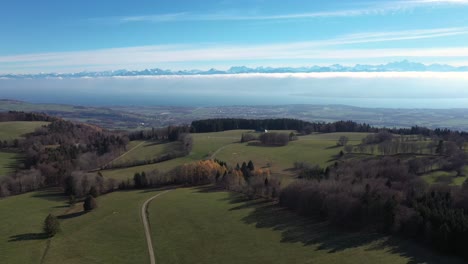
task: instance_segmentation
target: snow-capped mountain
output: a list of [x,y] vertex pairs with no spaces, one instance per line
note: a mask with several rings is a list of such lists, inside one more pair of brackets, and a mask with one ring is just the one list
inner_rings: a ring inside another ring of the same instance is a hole
[[71,78],[94,77],[108,77],[131,76],[154,76],[177,75],[203,75],[226,74],[266,73],[301,73],[324,72],[409,72],[413,71],[422,72],[428,71],[441,72],[463,72],[468,71],[468,66],[455,66],[440,64],[434,64],[428,65],[420,63],[404,60],[402,61],[376,65],[365,65],[357,64],[353,66],[345,66],[338,64],[327,66],[317,66],[317,65],[305,67],[260,67],[252,68],[244,66],[234,66],[226,70],[218,70],[213,68],[208,70],[176,70],[178,71],[157,68],[140,70],[128,70],[124,69],[111,71],[90,72],[86,71],[74,73],[49,73],[27,74],[0,74],[0,78],[16,79],[35,78]]

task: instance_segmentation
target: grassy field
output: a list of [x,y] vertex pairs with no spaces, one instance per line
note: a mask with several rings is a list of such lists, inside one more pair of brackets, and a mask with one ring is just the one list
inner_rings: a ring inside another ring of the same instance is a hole
[[[147,190],[141,191],[115,192],[98,198],[99,208],[90,213],[84,214],[78,212],[66,213],[68,209],[65,197],[54,191],[39,191],[7,198],[0,201],[0,223],[1,227],[0,232],[0,249],[2,262],[11,264],[20,263],[148,263],[149,259],[139,210],[144,201],[158,192]],[[59,215],[62,232],[49,240],[42,237],[42,222],[49,212]]]
[[272,172],[283,173],[294,166],[294,162],[299,161],[305,161],[313,164],[317,164],[322,166],[326,166],[334,162],[336,157],[343,148],[335,146],[339,137],[345,135],[350,139],[349,144],[357,144],[361,142],[361,139],[367,135],[366,133],[332,133],[328,134],[317,134],[299,137],[297,141],[292,141],[286,146],[276,147],[272,147],[257,145],[250,143],[231,144],[220,151],[215,157],[230,164],[240,164],[244,161],[252,160],[256,166],[265,167],[270,167]]
[[0,122],[0,140],[10,140],[18,138],[22,135],[32,132],[37,128],[41,126],[49,124],[47,123],[49,122],[33,121],[13,121],[11,122]]
[[127,163],[138,160],[150,160],[156,157],[169,152],[173,149],[178,147],[176,142],[166,143],[164,144],[159,142],[149,141],[131,141],[127,148],[129,151],[123,155],[113,161],[111,164],[116,165],[124,163]]
[[57,196],[49,196],[49,193],[43,192],[32,192],[4,199],[0,199],[0,231],[0,253],[2,263],[7,263],[11,264],[20,263],[40,263],[43,254],[47,244],[47,240],[41,238],[43,220],[49,212],[58,213],[65,209],[59,208],[63,203],[61,198]]
[[443,184],[458,185],[462,185],[467,178],[468,180],[468,166],[463,167],[463,175],[458,177],[456,171],[437,171],[426,174],[422,176],[421,176],[424,180],[430,184],[440,183]]
[[[234,166],[238,163],[251,160],[259,167],[266,167],[268,164],[273,173],[285,174],[289,175],[288,169],[292,168],[295,161],[305,161],[324,166],[333,162],[336,156],[343,148],[335,146],[339,137],[345,135],[350,139],[349,144],[357,144],[361,142],[361,139],[367,135],[366,133],[341,133],[317,134],[299,137],[297,141],[290,142],[287,146],[279,147],[257,146],[250,143],[239,143],[242,133],[250,132],[250,130],[232,130],[221,132],[192,134],[194,143],[193,149],[189,156],[159,163],[127,168],[101,171],[102,175],[119,180],[125,180],[132,177],[137,172],[154,170],[167,171],[179,165],[193,161],[209,158],[216,158],[227,162],[229,165]],[[133,155],[132,151],[124,158],[137,158],[137,155]],[[162,145],[161,149],[166,148]],[[291,131],[282,131],[288,133]]]
[[[192,134],[193,138],[193,148],[191,152],[188,156],[154,164],[151,164],[126,168],[100,171],[104,176],[113,178],[119,180],[125,180],[129,178],[133,178],[133,175],[137,172],[148,171],[157,169],[160,171],[167,171],[175,167],[189,162],[211,157],[214,152],[222,147],[239,141],[243,132],[247,130],[232,130],[234,131],[229,131],[214,133],[206,133]],[[132,155],[132,151],[124,157],[128,160],[132,158],[138,158],[137,152],[144,151],[144,147],[138,147],[137,151]],[[157,148],[162,149],[166,149],[168,144],[163,145],[157,145]],[[133,141],[131,144],[135,144]],[[131,147],[127,148],[131,150]]]
[[5,152],[0,152],[0,177],[9,173],[13,172],[14,170],[15,163],[17,162],[20,157],[21,156],[17,153]]
[[149,214],[153,238],[155,245],[155,253],[158,263],[318,263],[426,263],[459,263],[455,259],[443,258],[410,242],[395,238],[391,239],[377,234],[345,233],[331,229],[327,224],[300,217],[262,200],[246,201],[241,195],[206,188],[178,189],[160,196],[149,205]]

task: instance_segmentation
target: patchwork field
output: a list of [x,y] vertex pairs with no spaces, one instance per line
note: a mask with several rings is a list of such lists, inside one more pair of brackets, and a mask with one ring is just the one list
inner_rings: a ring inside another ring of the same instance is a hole
[[[273,173],[289,175],[288,169],[291,169],[296,161],[306,161],[310,163],[325,166],[333,162],[343,147],[337,147],[336,142],[342,136],[346,136],[350,139],[349,144],[358,144],[368,133],[342,133],[316,134],[299,137],[297,141],[292,141],[286,146],[279,147],[261,146],[252,142],[240,143],[242,133],[251,132],[251,130],[232,130],[221,132],[192,134],[194,145],[191,154],[185,157],[159,163],[126,168],[100,171],[105,176],[121,180],[125,180],[132,177],[137,172],[154,170],[167,171],[177,166],[189,162],[209,158],[214,158],[225,161],[231,166],[250,160],[254,161],[257,167],[269,167]],[[132,144],[142,144],[124,156],[127,162],[140,157],[138,153],[145,151],[145,155],[151,155],[151,153],[159,153],[166,148],[164,145],[156,145],[156,147],[144,147],[146,143],[138,143],[132,142]],[[292,131],[282,131],[288,133]]]
[[331,229],[327,224],[303,218],[261,200],[247,201],[240,195],[212,189],[208,187],[179,189],[167,193],[159,197],[149,205],[149,215],[157,263],[325,263],[463,263],[455,259],[440,257],[423,248],[407,241],[374,234],[358,233],[345,233]]

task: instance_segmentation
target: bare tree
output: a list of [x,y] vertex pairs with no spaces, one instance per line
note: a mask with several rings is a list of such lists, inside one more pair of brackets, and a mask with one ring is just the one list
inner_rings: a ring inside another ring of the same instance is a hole
[[349,139],[349,138],[345,136],[342,136],[338,139],[337,144],[339,146],[344,146],[348,143]]

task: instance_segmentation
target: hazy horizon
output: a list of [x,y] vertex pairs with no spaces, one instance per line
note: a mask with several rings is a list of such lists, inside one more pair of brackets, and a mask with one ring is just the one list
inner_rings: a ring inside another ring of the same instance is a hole
[[276,75],[272,74],[254,75],[190,76],[182,76],[105,78],[47,79],[0,80],[2,98],[21,100],[37,103],[60,103],[78,105],[97,105],[101,106],[118,105],[142,105],[205,106],[311,104],[336,104],[362,107],[399,108],[466,108],[468,104],[468,79],[462,74],[448,76],[427,74],[422,76],[418,75],[411,76],[406,73],[374,73],[374,76],[364,76],[354,75],[322,73],[309,76],[301,74]]

